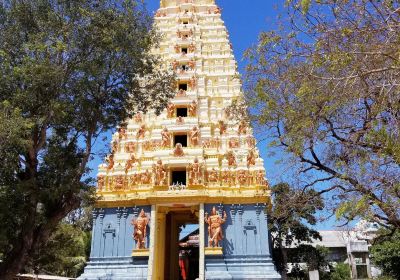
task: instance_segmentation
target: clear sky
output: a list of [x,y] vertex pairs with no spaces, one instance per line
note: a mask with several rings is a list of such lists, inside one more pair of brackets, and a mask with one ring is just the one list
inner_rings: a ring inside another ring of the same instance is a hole
[[[244,75],[244,70],[246,63],[243,59],[243,52],[257,42],[258,34],[262,31],[266,31],[275,29],[278,15],[283,11],[284,0],[216,0],[217,4],[222,8],[222,17],[229,32],[234,51],[235,57],[239,65],[239,72]],[[286,176],[283,169],[275,163],[278,158],[271,158],[268,151],[266,142],[260,142],[258,146],[261,155],[264,160],[268,178],[271,186],[286,179]],[[152,15],[159,7],[159,0],[145,0],[149,11]],[[97,157],[90,163],[93,169],[92,176],[96,176],[98,164],[102,162],[102,157]],[[110,134],[105,142],[98,143],[97,147],[101,152],[106,152],[109,147]],[[333,220],[317,227],[320,229],[327,229],[333,226]],[[277,154],[278,157],[283,155]]]

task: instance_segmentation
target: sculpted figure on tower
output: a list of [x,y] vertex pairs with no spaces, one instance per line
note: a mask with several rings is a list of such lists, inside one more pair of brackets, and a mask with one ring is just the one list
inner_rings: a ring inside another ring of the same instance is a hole
[[153,165],[153,171],[155,178],[155,185],[157,186],[161,186],[166,185],[166,175],[167,173],[165,168],[163,164],[161,159],[160,158],[157,162],[157,164]]
[[147,226],[149,222],[149,219],[143,209],[142,209],[139,215],[136,219],[133,219],[131,223],[134,227],[134,231],[133,238],[136,242],[136,249],[145,249],[146,241]]
[[192,146],[197,146],[199,145],[200,135],[199,129],[198,129],[196,125],[195,128],[194,126],[190,133],[190,141]]
[[190,164],[189,167],[189,176],[191,184],[196,185],[201,183],[201,163],[199,163],[199,161],[197,157],[194,159],[194,163]]
[[165,126],[162,132],[161,131],[162,141],[162,147],[170,147],[171,141],[171,137],[169,132],[167,128]]
[[206,214],[205,212],[205,221],[208,225],[208,231],[209,241],[208,243],[209,247],[220,247],[220,242],[223,238],[222,225],[226,222],[227,216],[226,212],[224,211],[222,219],[221,217],[217,212],[215,206],[212,209],[210,217],[207,212]]

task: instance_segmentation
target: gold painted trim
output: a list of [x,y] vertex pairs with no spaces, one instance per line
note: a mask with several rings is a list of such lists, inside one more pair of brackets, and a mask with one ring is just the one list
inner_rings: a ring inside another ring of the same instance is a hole
[[148,257],[150,254],[149,249],[134,249],[132,252],[132,256],[135,257]]
[[205,250],[205,255],[223,255],[223,252],[222,247],[206,247]]

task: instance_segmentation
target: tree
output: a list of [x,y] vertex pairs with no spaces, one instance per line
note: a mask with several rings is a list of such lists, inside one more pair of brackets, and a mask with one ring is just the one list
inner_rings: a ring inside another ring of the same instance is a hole
[[377,222],[386,227],[400,228],[400,49],[399,39],[400,29],[400,6],[398,1],[357,0],[345,1],[294,1],[287,1],[288,21],[282,21],[281,29],[261,33],[257,44],[246,53],[250,62],[247,73],[248,92],[246,97],[257,124],[266,130],[271,138],[271,145],[289,154],[294,177],[298,177],[304,190],[313,189],[325,197],[330,196],[338,218],[347,221],[362,217],[367,220]]
[[[273,258],[278,270],[281,274],[283,280],[287,279],[288,265],[289,259],[294,262],[303,259],[303,253],[308,250],[310,251],[313,249],[311,245],[302,245],[301,248],[308,248],[305,250],[295,249],[293,251],[288,249],[296,247],[302,243],[309,242],[321,238],[318,232],[308,227],[305,223],[311,225],[315,225],[317,221],[315,217],[316,212],[323,209],[323,204],[322,200],[312,189],[305,192],[296,189],[285,183],[280,183],[271,188],[273,200],[274,200],[273,207],[268,212],[269,222],[268,226],[272,237],[273,253]],[[289,251],[295,252],[291,256]]]
[[351,280],[351,271],[349,265],[345,263],[338,263],[333,269],[333,271],[330,276],[330,279],[333,280]]
[[381,268],[384,274],[388,276],[391,276],[395,279],[400,279],[400,231],[397,231],[393,233],[389,232],[390,233],[383,234],[376,239],[371,249],[372,258],[374,263]]
[[154,110],[158,114],[174,94],[174,75],[170,70],[161,68],[160,59],[151,53],[151,48],[157,43],[158,35],[151,29],[152,19],[137,0],[88,0],[82,1],[38,0],[32,1],[15,0],[0,2],[0,141],[1,163],[0,168],[0,254],[2,258],[0,278],[8,280],[23,269],[33,255],[37,254],[66,215],[79,207],[84,199],[93,199],[92,181],[88,176],[88,163],[93,156],[92,147],[103,132],[123,123],[130,115],[138,111]]

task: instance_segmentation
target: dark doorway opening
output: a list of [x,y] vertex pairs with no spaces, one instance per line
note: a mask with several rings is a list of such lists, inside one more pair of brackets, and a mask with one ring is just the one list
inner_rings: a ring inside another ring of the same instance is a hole
[[187,147],[187,135],[174,135],[174,146],[179,143],[183,146],[181,147]]
[[179,84],[179,90],[182,90],[187,91],[188,87],[187,83],[181,83],[183,84]]
[[188,48],[182,48],[182,53],[187,54],[188,52]]
[[186,108],[177,108],[177,117],[187,117],[188,115],[188,109]]
[[171,184],[174,185],[185,185],[186,187],[186,172],[185,170],[181,170],[179,171],[172,171],[171,178]]
[[164,279],[187,280],[196,280],[199,276],[199,235],[198,231],[199,225],[198,217],[191,211],[181,211],[171,211],[166,216],[166,229],[165,264]]

